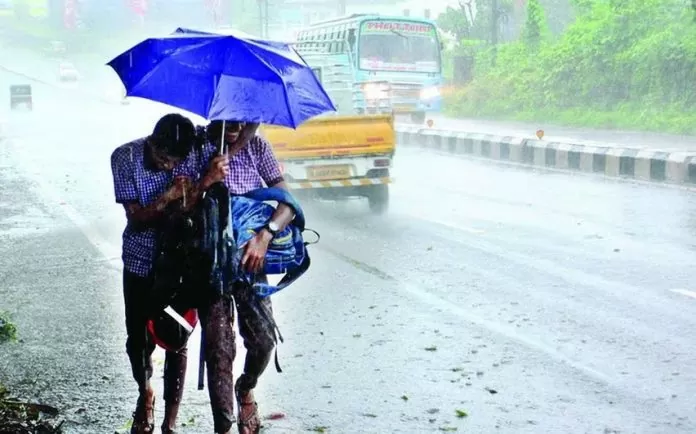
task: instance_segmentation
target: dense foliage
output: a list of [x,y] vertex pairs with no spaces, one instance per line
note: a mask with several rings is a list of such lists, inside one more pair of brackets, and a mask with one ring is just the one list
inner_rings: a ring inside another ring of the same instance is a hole
[[8,314],[4,312],[0,312],[0,344],[7,342],[15,341],[17,332],[16,327],[11,321]]
[[528,120],[540,120],[594,126],[647,129],[685,133],[696,132],[696,26],[690,0],[575,0],[577,19],[556,38],[550,35],[540,0],[528,0],[526,20],[519,40],[498,46],[495,67],[490,60],[492,50],[488,47],[477,51],[473,82],[447,95],[447,109],[452,115],[498,117]]

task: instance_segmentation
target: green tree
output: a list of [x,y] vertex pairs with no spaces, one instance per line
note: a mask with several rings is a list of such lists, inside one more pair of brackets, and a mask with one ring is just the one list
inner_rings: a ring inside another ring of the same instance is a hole
[[[643,128],[683,133],[696,131],[696,89],[693,85],[696,74],[696,28],[693,24],[693,12],[686,0],[575,0],[578,17],[556,40],[545,40],[543,28],[538,26],[539,16],[531,2],[528,11],[531,19],[525,26],[522,41],[501,45],[497,63],[493,68],[480,60],[486,53],[478,54],[473,82],[452,96],[447,106],[458,115],[503,116],[524,119],[534,119],[604,127]],[[540,37],[541,41],[531,56],[529,45]]]
[[527,16],[523,30],[522,36],[524,41],[530,46],[537,47],[548,34],[548,28],[545,14],[542,6],[539,0],[528,0],[526,8],[527,12]]
[[[458,41],[462,39],[491,40],[491,21],[493,13],[490,0],[476,2],[476,9],[474,13],[472,1],[466,0],[460,0],[456,7],[448,6],[445,12],[441,13],[437,19],[438,26],[442,29],[455,35]],[[499,26],[506,26],[514,8],[512,0],[499,0],[498,4]]]
[[573,0],[540,0],[540,3],[543,8],[545,13],[550,34],[557,36],[561,34],[576,18],[576,9],[573,5]]
[[458,42],[463,39],[468,39],[472,37],[472,32],[477,27],[473,17],[473,9],[471,1],[462,1],[458,3],[456,7],[448,6],[444,12],[440,14],[437,20],[437,25],[443,30],[452,33]]
[[466,9],[466,5],[461,3],[456,9],[449,6],[446,8],[445,12],[441,13],[437,19],[437,24],[441,29],[454,35],[457,41],[461,41],[463,39],[468,39],[471,35],[471,25],[470,21],[467,17],[469,13]]

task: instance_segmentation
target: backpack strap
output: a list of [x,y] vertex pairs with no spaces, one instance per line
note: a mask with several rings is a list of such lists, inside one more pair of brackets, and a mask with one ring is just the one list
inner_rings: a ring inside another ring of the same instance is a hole
[[197,390],[203,390],[205,382],[204,383],[205,373],[205,363],[206,359],[205,354],[206,336],[205,331],[205,327],[201,326],[201,336],[199,356],[199,366],[198,377]]
[[302,263],[296,268],[284,275],[277,285],[271,285],[267,283],[259,282],[252,284],[255,291],[261,298],[267,297],[283,289],[291,284],[307,271],[311,263],[309,255],[305,254]]
[[264,317],[262,318],[271,325],[273,329],[273,337],[275,345],[275,350],[274,361],[276,370],[279,374],[283,372],[279,362],[278,349],[278,341],[284,344],[284,339],[276,322],[272,314],[268,311],[264,305],[259,303],[258,305],[259,309],[259,313]]

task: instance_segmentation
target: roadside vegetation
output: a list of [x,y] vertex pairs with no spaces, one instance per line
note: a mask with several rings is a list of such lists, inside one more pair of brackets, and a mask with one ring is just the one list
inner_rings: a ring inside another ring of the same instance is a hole
[[17,340],[17,330],[8,313],[4,312],[0,312],[0,344],[3,344],[7,342],[13,342]]
[[[495,45],[491,43],[491,24],[490,0],[484,1],[474,20],[467,19],[466,8],[450,9],[438,18],[440,27],[456,37],[453,45],[447,50],[445,66],[450,66],[450,74],[456,75],[454,58],[468,59],[473,66],[468,77],[458,79],[446,94],[446,111],[452,116],[545,122],[578,126],[642,130],[688,134],[696,134],[696,3],[689,0],[566,0],[575,18],[560,30],[550,28],[544,4],[553,6],[561,0],[528,0],[520,20],[521,25],[513,39]],[[501,15],[512,9],[512,2],[498,0]]]

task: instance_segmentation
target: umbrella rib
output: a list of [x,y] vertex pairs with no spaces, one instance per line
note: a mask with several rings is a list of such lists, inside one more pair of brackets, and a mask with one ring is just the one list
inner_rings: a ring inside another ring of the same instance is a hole
[[[337,110],[333,101],[326,91],[323,85],[313,72],[312,76],[315,82],[324,96],[330,103],[333,108],[333,111],[337,111]],[[302,56],[293,46],[288,47],[299,57],[304,64],[303,66],[309,68],[309,64],[307,62]]]
[[261,61],[270,70],[277,76],[284,90],[284,97],[288,114],[295,130],[296,128],[296,124],[295,117],[292,110],[288,97],[288,93],[286,85],[281,75],[267,62],[262,57],[258,55],[246,45],[242,44],[243,47],[255,57]]

